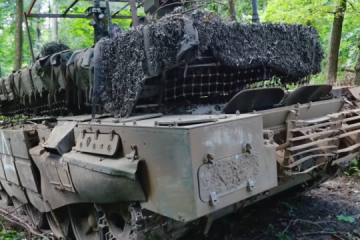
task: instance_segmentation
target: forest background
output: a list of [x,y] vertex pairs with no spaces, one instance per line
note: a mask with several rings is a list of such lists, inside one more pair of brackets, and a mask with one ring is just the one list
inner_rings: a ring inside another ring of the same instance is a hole
[[[322,83],[327,82],[332,84],[347,83],[353,83],[356,77],[356,84],[360,86],[360,0],[257,0],[260,22],[275,22],[298,23],[314,26],[317,30],[326,56],[323,62],[322,72],[311,77],[313,83]],[[31,0],[0,0],[0,77],[8,74],[13,70],[31,64],[31,59],[29,45],[25,33],[25,27],[22,16],[18,16],[29,6]],[[54,40],[59,40],[72,48],[82,48],[93,45],[93,29],[89,24],[90,19],[49,19],[29,18],[28,20],[35,56],[40,52],[42,45]],[[33,9],[32,13],[62,13],[74,0],[38,0]],[[234,0],[237,21],[244,22],[251,22],[252,16],[252,0]],[[226,19],[230,19],[231,15],[227,6],[229,1],[215,1],[207,0],[205,6]],[[92,1],[88,0],[78,2],[69,13],[84,13],[85,9],[90,6]],[[125,30],[129,28],[131,19],[112,19]],[[112,3],[111,9],[114,13],[121,5]],[[118,13],[124,15],[130,15],[130,10],[126,9]]]

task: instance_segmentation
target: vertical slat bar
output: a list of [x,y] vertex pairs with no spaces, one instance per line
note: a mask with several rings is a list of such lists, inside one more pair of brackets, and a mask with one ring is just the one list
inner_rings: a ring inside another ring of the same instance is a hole
[[23,14],[24,14],[24,19],[26,27],[27,36],[30,50],[32,61],[32,63],[35,63],[35,58],[33,50],[33,48],[32,44],[31,37],[30,33],[27,19],[27,15],[25,11]]
[[137,11],[135,3],[135,0],[129,0],[130,5],[131,9],[132,16],[133,22],[132,24],[135,28],[138,24],[138,20]]

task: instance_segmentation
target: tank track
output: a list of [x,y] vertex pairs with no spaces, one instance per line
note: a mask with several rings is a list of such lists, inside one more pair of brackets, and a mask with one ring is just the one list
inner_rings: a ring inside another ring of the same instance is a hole
[[190,223],[185,223],[178,221],[173,220],[163,216],[157,214],[145,209],[141,209],[140,207],[134,205],[130,207],[132,219],[132,225],[133,231],[129,239],[130,240],[156,239],[177,239],[183,236],[195,227],[198,221],[188,222]]

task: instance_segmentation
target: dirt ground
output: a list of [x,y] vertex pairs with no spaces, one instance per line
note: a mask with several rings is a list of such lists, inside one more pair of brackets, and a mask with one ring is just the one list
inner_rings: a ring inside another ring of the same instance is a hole
[[319,186],[320,187],[294,199],[289,200],[285,198],[272,198],[258,203],[240,212],[214,222],[213,226],[209,233],[208,237],[200,238],[210,240],[290,240],[300,239],[305,240],[360,240],[360,177],[351,178],[342,176],[326,182]]
[[[202,237],[192,237],[187,239],[196,240],[296,240],[360,240],[360,178],[339,177],[323,183],[320,187],[294,199],[289,200],[285,198],[274,197],[260,202],[249,207],[237,213],[214,222],[208,236]],[[22,229],[15,225],[4,222],[8,229],[14,229],[21,231]],[[16,214],[19,217],[26,220],[27,216]],[[337,219],[341,214],[345,218],[342,220]],[[353,221],[348,222],[344,220]]]

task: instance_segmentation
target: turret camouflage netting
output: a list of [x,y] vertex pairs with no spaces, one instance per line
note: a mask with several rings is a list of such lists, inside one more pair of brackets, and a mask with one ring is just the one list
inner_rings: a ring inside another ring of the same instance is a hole
[[[249,69],[260,67],[272,68],[298,80],[312,74],[321,72],[321,64],[324,54],[318,39],[318,34],[314,27],[297,24],[271,23],[264,23],[258,24],[233,22],[225,21],[207,10],[199,9],[192,11],[179,7],[171,13],[156,21],[141,25],[124,32],[114,38],[101,40],[101,85],[100,89],[101,99],[108,110],[117,112],[123,117],[128,115],[138,98],[146,78],[160,75],[167,69],[177,64],[179,60],[186,60],[187,64],[191,64],[192,60],[201,59],[205,51],[210,49],[216,61],[222,65],[236,69]],[[179,59],[179,50],[187,50],[183,57]],[[194,31],[189,29],[189,22]]]

